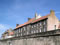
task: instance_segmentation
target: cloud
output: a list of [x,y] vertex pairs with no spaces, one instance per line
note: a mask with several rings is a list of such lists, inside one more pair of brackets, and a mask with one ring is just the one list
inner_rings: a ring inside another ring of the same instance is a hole
[[3,30],[7,28],[2,24],[0,24],[0,30],[2,30],[3,28]]
[[0,38],[2,34],[8,29],[9,29],[10,26],[6,24],[0,24]]
[[9,28],[9,25],[4,24],[0,24],[0,30],[5,30]]

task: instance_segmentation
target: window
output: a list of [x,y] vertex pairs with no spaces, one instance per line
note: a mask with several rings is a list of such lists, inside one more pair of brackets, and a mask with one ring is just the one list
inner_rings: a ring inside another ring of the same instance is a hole
[[22,32],[21,35],[22,37]]
[[33,35],[33,30],[31,32]]
[[18,37],[18,34],[17,35]]
[[28,30],[27,32],[27,36],[29,34]]
[[16,33],[14,36],[16,37]]
[[40,33],[41,31],[41,27],[39,31]]
[[25,31],[26,31],[25,27],[23,27],[24,31],[23,29],[23,33],[25,36]]
[[22,33],[22,29],[21,27],[21,31]]
[[18,32],[19,34],[19,30],[18,28]]
[[25,28],[24,26],[24,30],[25,32]]
[[19,34],[20,32],[20,27],[19,29]]
[[27,26],[27,36],[29,33],[29,26]]
[[44,32],[46,32],[45,26],[44,28]]
[[40,27],[41,30],[42,26],[42,24]]
[[38,33],[38,30],[35,31]]
[[33,29],[33,24],[32,27]]
[[37,33],[35,31],[34,29],[34,33]]
[[41,23],[40,21],[40,25],[41,27]]
[[43,24],[45,25],[46,24],[45,20]]
[[22,35],[22,27],[21,29],[21,37]]
[[9,45],[12,45],[11,41],[10,43],[9,41]]
[[15,31],[16,33],[17,35],[17,30]]
[[36,27],[36,24],[33,26]]
[[16,33],[18,33],[18,29],[17,28]]
[[55,24],[55,28],[56,30],[56,26]]
[[38,27],[38,24],[37,25]]
[[29,30],[29,26],[27,26],[27,30]]

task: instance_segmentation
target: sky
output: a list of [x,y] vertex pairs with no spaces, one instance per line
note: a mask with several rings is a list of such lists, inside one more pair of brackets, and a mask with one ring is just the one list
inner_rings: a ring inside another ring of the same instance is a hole
[[41,14],[39,15],[44,16],[50,13],[50,10],[54,10],[55,12],[55,14],[60,21],[60,0],[0,0],[0,36],[1,38],[1,34],[6,31],[6,30],[10,28],[14,29],[16,26],[16,24],[22,24],[28,20],[27,18],[31,17],[29,18],[31,18],[35,16],[35,13],[39,14],[37,15]]

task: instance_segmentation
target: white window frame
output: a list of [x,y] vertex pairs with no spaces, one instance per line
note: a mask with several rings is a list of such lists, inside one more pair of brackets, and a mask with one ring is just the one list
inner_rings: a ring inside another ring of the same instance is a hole
[[45,26],[44,28],[44,32],[46,32]]
[[40,33],[41,31],[41,27],[39,31]]
[[32,27],[33,29],[33,24]]
[[36,30],[36,33],[38,33],[38,30]]
[[36,24],[33,26],[36,27]]
[[40,21],[40,25],[41,27],[41,23]]
[[38,22],[37,25],[38,27]]
[[24,27],[24,32],[26,30],[24,26],[23,29]]
[[21,32],[19,27],[19,34]]
[[35,33],[36,33],[35,29],[34,32]]
[[45,20],[44,22],[44,26],[46,24]]

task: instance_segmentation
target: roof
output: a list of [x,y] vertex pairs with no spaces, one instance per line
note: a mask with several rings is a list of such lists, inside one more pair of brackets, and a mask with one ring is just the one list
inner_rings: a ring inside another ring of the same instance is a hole
[[30,19],[29,21],[16,27],[16,29],[28,24],[37,22],[41,20],[43,20],[47,18],[48,18],[49,14],[45,16],[43,16],[35,20],[35,18]]
[[23,26],[28,24],[32,22],[35,18],[30,19],[28,22],[27,22],[16,27],[16,29]]
[[10,32],[9,35],[13,35],[14,33],[15,32]]
[[33,22],[33,23],[37,22],[41,20],[43,20],[47,18],[48,18],[49,15],[48,15],[41,17],[38,19],[34,21]]

